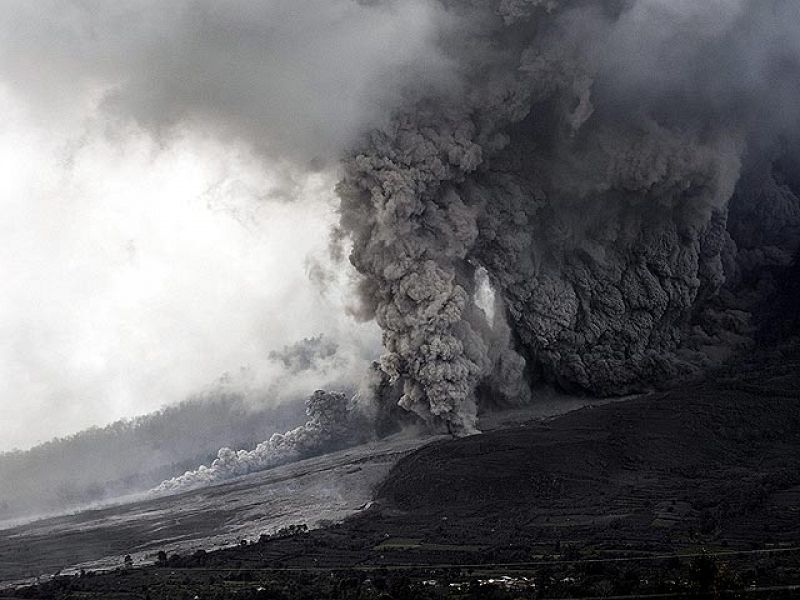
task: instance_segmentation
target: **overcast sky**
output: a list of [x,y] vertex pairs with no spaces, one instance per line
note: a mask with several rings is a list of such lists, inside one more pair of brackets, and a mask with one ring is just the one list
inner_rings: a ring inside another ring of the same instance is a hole
[[[406,76],[440,79],[447,62],[430,49],[438,15],[427,3],[413,0],[382,8],[347,0],[245,2],[179,1],[96,2],[91,0],[8,1],[0,27],[0,283],[0,450],[19,448],[122,417],[145,413],[198,391],[224,373],[246,367],[269,374],[268,352],[298,339],[323,332],[377,350],[380,339],[373,325],[356,326],[346,315],[347,266],[327,263],[328,229],[335,219],[335,158],[363,130],[381,118]],[[337,280],[325,295],[308,280],[309,265],[316,262],[334,270]]]
[[0,274],[4,286],[0,306],[0,449],[20,447],[96,424],[147,412],[197,391],[224,373],[242,368],[269,369],[265,361],[268,351],[319,332],[341,335],[336,329],[346,324],[340,289],[324,295],[308,281],[309,260],[325,263],[329,226],[335,218],[330,175],[319,175],[296,185],[275,178],[245,149],[187,132],[161,147],[137,127],[106,132],[87,110],[88,122],[61,122],[43,127],[19,100],[5,92],[0,101],[0,160],[5,174],[0,180]]

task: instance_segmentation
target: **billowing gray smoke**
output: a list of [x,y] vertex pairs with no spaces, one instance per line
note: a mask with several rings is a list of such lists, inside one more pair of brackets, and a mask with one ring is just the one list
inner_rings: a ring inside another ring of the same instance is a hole
[[[70,18],[59,20],[49,5],[13,0],[0,23],[0,72],[5,82],[35,99],[99,98],[98,107],[162,135],[191,126],[251,147],[275,169],[285,166],[296,177],[315,169],[340,170],[341,224],[332,239],[351,242],[350,260],[360,275],[358,316],[376,320],[383,331],[382,379],[372,387],[435,426],[460,434],[475,431],[478,403],[525,403],[539,381],[594,394],[624,394],[701,369],[750,342],[758,309],[797,250],[800,216],[797,140],[800,115],[800,2],[787,0],[267,0],[263,2],[188,0],[112,3],[53,1]],[[311,453],[353,437],[355,411],[344,410],[342,397],[321,395],[339,407],[330,414],[313,401],[308,424],[247,452],[224,451],[212,466],[165,485],[165,489],[223,478]],[[314,360],[332,364],[331,347],[309,339],[309,348],[299,347],[275,358],[300,372]],[[325,273],[314,267],[313,278],[324,288]]]
[[309,338],[305,338],[300,341],[285,347],[279,351],[272,351],[269,355],[270,359],[279,363],[290,372],[295,374],[316,368],[322,362],[335,356],[339,346],[332,340],[325,339],[323,334]]
[[[384,331],[383,370],[405,387],[401,405],[460,434],[474,430],[477,386],[491,399],[520,396],[520,382],[542,380],[596,394],[623,394],[692,372],[748,342],[751,305],[741,290],[742,275],[770,262],[785,265],[797,247],[798,189],[769,175],[775,158],[795,148],[780,143],[798,132],[800,80],[800,5],[788,0],[720,0],[709,3],[659,0],[589,1],[548,0],[450,1],[444,2],[459,24],[441,36],[442,53],[454,59],[463,85],[452,93],[425,95],[396,113],[390,124],[374,131],[347,162],[339,190],[342,200],[341,228],[354,239],[350,260],[364,278],[360,289],[365,317],[374,317]],[[476,272],[486,272],[512,331],[491,324],[476,302]],[[744,168],[748,185],[737,196],[747,207],[736,210],[758,218],[736,220],[736,229],[727,230],[729,204]],[[762,233],[777,221],[783,234]],[[737,253],[738,240],[749,248]]]
[[307,422],[283,434],[277,433],[251,451],[222,448],[210,466],[204,466],[164,482],[154,490],[158,493],[174,493],[221,482],[232,478],[326,452],[360,441],[363,429],[346,395],[334,392],[316,391],[306,401]]

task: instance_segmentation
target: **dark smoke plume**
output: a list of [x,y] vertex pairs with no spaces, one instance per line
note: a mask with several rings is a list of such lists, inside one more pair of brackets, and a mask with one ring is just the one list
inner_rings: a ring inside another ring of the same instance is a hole
[[[596,395],[625,394],[698,372],[753,342],[772,293],[787,294],[780,281],[797,252],[800,216],[797,139],[800,128],[800,4],[795,0],[280,0],[218,4],[209,0],[115,3],[54,1],[69,8],[69,27],[54,22],[49,5],[14,0],[0,24],[0,73],[30,98],[100,97],[99,109],[131,119],[160,136],[188,124],[248,145],[274,165],[289,165],[292,174],[339,165],[340,226],[332,237],[360,275],[358,317],[375,320],[383,330],[382,376],[369,373],[378,401],[394,399],[434,427],[460,434],[474,432],[480,403],[525,403],[541,381]],[[262,444],[254,453],[225,451],[205,475],[187,474],[186,485],[245,472],[353,439],[367,411],[345,409],[346,397],[320,396],[332,402],[330,412],[313,404],[307,425]],[[307,350],[297,347],[284,355],[288,367],[304,369]],[[325,288],[325,271],[310,264],[312,277]],[[395,407],[372,407],[379,421]],[[310,348],[309,361],[333,362]]]
[[[442,53],[456,61],[462,84],[454,93],[425,95],[397,112],[389,125],[373,131],[348,161],[339,188],[342,205],[341,228],[353,238],[350,260],[362,276],[363,317],[375,318],[384,331],[383,370],[405,388],[399,404],[459,434],[474,431],[478,384],[488,388],[491,396],[520,396],[520,382],[542,380],[594,394],[624,394],[694,372],[749,342],[751,302],[740,284],[767,264],[788,265],[797,245],[798,188],[769,174],[775,159],[795,151],[778,143],[798,132],[800,72],[800,6],[785,0],[734,0],[705,3],[640,0],[596,2],[550,0],[452,1],[443,2],[458,24],[441,37]],[[497,344],[498,329],[476,305],[476,272],[485,271],[509,330]],[[738,206],[728,219],[735,190]]]

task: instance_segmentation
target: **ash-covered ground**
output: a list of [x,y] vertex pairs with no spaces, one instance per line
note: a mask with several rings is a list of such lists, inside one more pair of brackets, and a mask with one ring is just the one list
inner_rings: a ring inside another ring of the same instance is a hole
[[[315,458],[185,494],[43,522],[3,533],[1,548],[4,579],[46,569],[107,555],[93,564],[116,567],[106,574],[66,574],[5,593],[12,598],[399,598],[638,597],[652,593],[694,598],[716,593],[726,597],[792,598],[800,577],[800,461],[800,351],[797,344],[783,344],[713,373],[709,378],[650,395],[580,408],[583,400],[559,400],[538,416],[516,412],[497,420],[484,434],[462,438],[396,439]],[[254,535],[282,524],[342,518],[341,523],[320,523],[313,531],[295,530],[256,540]],[[155,558],[159,548],[170,553],[155,565],[135,569],[123,566],[123,553],[132,553],[134,566]],[[192,550],[224,543],[233,547],[205,554]]]
[[[0,532],[0,583],[78,572],[82,569],[112,569],[120,565],[125,555],[130,555],[136,564],[153,563],[159,551],[183,555],[202,549],[208,551],[238,544],[242,540],[257,540],[261,534],[272,534],[284,527],[303,524],[313,528],[329,522],[337,522],[368,507],[376,489],[399,459],[422,446],[447,437],[410,433],[394,435],[384,439],[242,476],[219,484],[174,495],[154,498],[138,498],[83,512],[35,521],[21,525],[7,524]],[[488,431],[533,419],[543,419],[591,405],[604,404],[610,400],[594,400],[550,393],[535,406],[485,415],[480,424]]]
[[398,459],[427,440],[415,437],[405,437],[368,444],[255,473],[217,485],[170,496],[140,500],[34,522],[0,531],[0,579],[6,582],[62,572],[73,573],[81,569],[114,568],[129,553],[137,563],[154,561],[158,551],[183,554],[202,549],[211,550],[238,544],[242,539],[254,539],[289,525],[303,523],[313,527],[326,520],[339,520],[365,507],[371,498],[372,491]]

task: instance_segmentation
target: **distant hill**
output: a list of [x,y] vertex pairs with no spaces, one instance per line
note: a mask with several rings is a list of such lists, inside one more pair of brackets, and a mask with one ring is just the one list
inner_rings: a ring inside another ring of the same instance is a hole
[[149,489],[162,481],[213,460],[219,447],[251,448],[275,432],[282,432],[305,421],[303,402],[292,402],[276,406],[254,407],[240,394],[213,391],[144,416],[118,421],[105,427],[95,427],[67,437],[55,439],[26,451],[14,451],[0,454],[0,520],[63,511],[126,494]]

